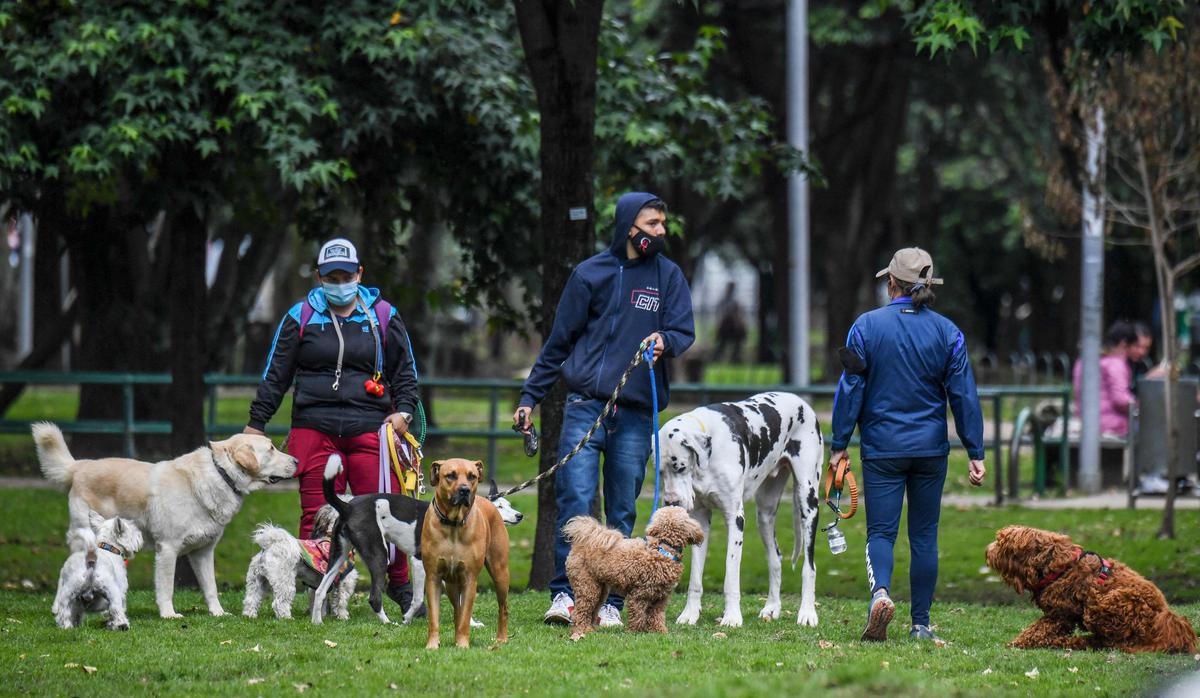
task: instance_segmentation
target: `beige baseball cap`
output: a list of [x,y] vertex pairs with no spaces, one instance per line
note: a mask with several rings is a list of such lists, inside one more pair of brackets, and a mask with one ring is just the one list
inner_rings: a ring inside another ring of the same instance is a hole
[[933,261],[928,252],[916,247],[902,248],[895,252],[888,266],[877,273],[875,278],[882,278],[890,274],[898,280],[910,283],[920,282],[929,285],[943,284],[943,280],[939,278],[933,278]]

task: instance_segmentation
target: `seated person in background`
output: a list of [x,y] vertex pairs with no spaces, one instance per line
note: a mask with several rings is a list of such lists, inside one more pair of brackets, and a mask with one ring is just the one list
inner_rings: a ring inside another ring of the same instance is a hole
[[[1125,439],[1129,431],[1129,410],[1135,399],[1131,389],[1132,378],[1129,354],[1138,352],[1138,337],[1133,325],[1124,321],[1117,321],[1111,325],[1106,333],[1104,347],[1100,362],[1100,427],[1102,436]],[[1073,372],[1074,400],[1074,414],[1078,417],[1078,407],[1080,403],[1081,361],[1077,359]]]

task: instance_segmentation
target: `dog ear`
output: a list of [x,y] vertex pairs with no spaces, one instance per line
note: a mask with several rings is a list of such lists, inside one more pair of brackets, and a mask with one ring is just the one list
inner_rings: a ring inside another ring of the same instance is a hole
[[444,464],[444,461],[435,461],[430,464],[431,479],[438,480],[440,467]]
[[118,537],[123,536],[125,532],[125,520],[119,517],[117,517],[114,527],[114,535]]
[[484,478],[484,462],[476,460],[474,464],[476,468],[478,478],[481,480]]
[[100,514],[94,511],[89,511],[89,523],[93,532],[98,532],[105,520]]
[[257,455],[253,447],[249,445],[244,444],[237,447],[234,451],[232,459],[242,470],[253,476],[259,475],[260,467]]
[[498,492],[498,488],[494,478],[488,478],[489,487],[488,494],[488,498],[493,501],[496,496]]

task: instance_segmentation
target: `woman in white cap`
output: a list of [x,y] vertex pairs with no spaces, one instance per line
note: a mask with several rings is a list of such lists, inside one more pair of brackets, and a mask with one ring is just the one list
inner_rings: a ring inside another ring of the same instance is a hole
[[946,419],[947,401],[954,416],[957,433],[968,451],[970,484],[980,486],[985,475],[982,414],[963,334],[951,321],[930,309],[935,297],[932,286],[943,282],[934,276],[931,255],[917,247],[898,250],[877,278],[886,277],[890,304],[860,316],[849,331],[846,346],[838,352],[846,369],[839,381],[832,419],[831,462],[835,464],[844,456],[855,426],[860,430],[868,534],[866,558],[871,597],[863,641],[883,641],[895,608],[889,596],[894,550],[904,498],[908,499],[908,532],[911,554],[910,577],[912,608],[911,638],[938,640],[930,628],[929,614],[937,576],[937,530],[949,448]]
[[[335,486],[342,493],[348,483],[355,494],[377,493],[384,486],[381,473],[379,428],[386,420],[400,436],[407,431],[417,404],[417,372],[409,338],[399,313],[373,288],[361,285],[363,271],[354,244],[340,237],[322,244],[313,273],[317,286],[285,314],[276,333],[245,431],[261,434],[288,390],[294,385],[292,421],[287,443],[288,452],[299,459],[298,470],[301,511],[299,538],[309,538],[315,513],[325,502],[322,491],[323,469],[331,453],[339,453],[345,467]],[[405,557],[399,554],[389,569],[388,595],[406,610],[412,597]],[[396,475],[389,467],[391,492],[401,491]]]

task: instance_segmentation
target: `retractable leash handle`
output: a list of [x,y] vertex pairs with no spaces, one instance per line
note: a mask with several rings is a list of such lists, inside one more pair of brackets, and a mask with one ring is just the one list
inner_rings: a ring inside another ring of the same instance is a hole
[[659,443],[658,407],[657,390],[654,368],[654,354],[655,340],[651,340],[645,346],[643,357],[649,369],[650,389],[652,401],[652,429],[653,449],[655,465],[655,484],[652,514],[659,508],[660,494],[660,481],[661,463]]

